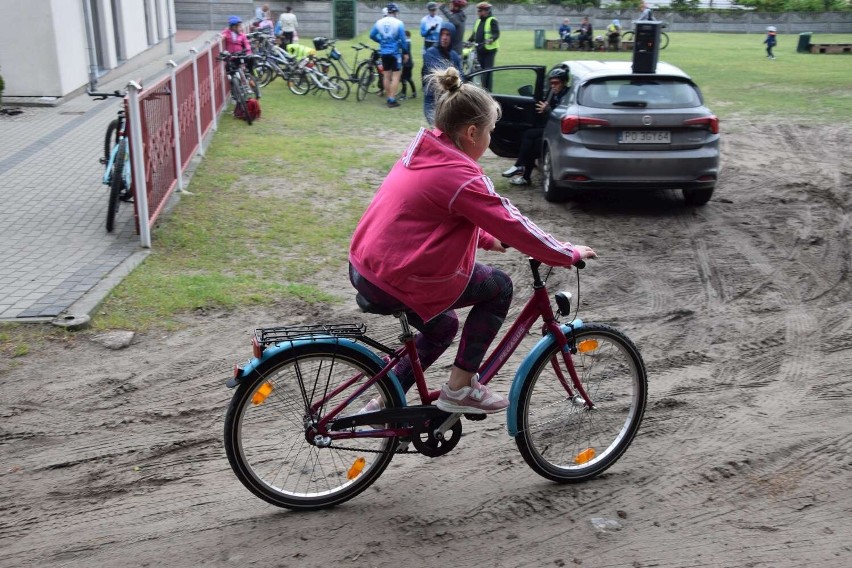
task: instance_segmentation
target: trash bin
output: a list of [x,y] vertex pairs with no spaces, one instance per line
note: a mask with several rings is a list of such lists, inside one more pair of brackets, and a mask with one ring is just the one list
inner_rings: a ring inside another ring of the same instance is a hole
[[797,53],[810,53],[812,32],[803,32],[799,34],[799,39],[797,49]]
[[545,49],[545,30],[541,29],[536,29],[534,32],[534,49]]

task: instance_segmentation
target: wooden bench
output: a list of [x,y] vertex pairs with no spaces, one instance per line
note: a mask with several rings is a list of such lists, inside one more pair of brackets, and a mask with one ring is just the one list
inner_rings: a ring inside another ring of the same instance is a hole
[[562,41],[559,39],[545,39],[545,49],[550,50],[557,50],[561,49],[562,45]]
[[852,44],[810,44],[810,53],[827,53],[831,54],[836,53],[852,53]]

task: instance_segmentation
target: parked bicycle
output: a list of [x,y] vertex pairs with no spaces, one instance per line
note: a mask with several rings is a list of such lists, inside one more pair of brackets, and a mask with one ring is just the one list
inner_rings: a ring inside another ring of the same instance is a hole
[[257,81],[253,75],[248,73],[246,63],[250,58],[257,60],[256,56],[247,54],[245,51],[233,53],[223,51],[219,54],[218,59],[225,62],[227,79],[230,85],[231,96],[235,103],[235,114],[245,118],[246,122],[251,125],[254,117],[249,110],[248,99],[260,99],[260,89]]
[[[232,470],[249,491],[270,504],[293,509],[315,509],[334,506],[355,497],[379,478],[396,453],[420,453],[431,458],[446,454],[456,446],[462,435],[462,417],[481,421],[486,415],[449,414],[432,405],[441,391],[429,391],[417,357],[413,334],[404,312],[392,314],[400,320],[402,346],[392,348],[367,335],[365,325],[356,323],[271,327],[256,330],[253,346],[254,358],[236,371],[228,386],[236,389],[225,418],[225,447]],[[533,293],[509,330],[478,371],[483,384],[490,382],[540,318],[543,336],[520,364],[508,394],[507,427],[526,463],[539,475],[559,483],[580,482],[594,478],[614,464],[629,446],[640,426],[646,405],[647,381],[645,367],[639,351],[627,336],[609,325],[583,322],[575,316],[562,325],[559,317],[571,318],[571,295],[565,292],[555,293],[555,314],[546,287],[547,275],[540,277],[541,262],[529,259]],[[406,355],[410,356],[416,382],[415,403],[410,405],[392,369]],[[358,305],[368,313],[389,314],[358,296]]]
[[[128,133],[128,122],[124,104],[122,104],[117,113],[117,117],[110,122],[107,128],[104,140],[104,151],[98,161],[106,167],[101,182],[109,188],[109,193],[106,222],[106,230],[111,233],[114,229],[116,216],[121,202],[132,202],[134,197],[132,180]],[[111,93],[101,92],[94,92],[87,89],[87,94],[97,100],[105,100],[110,97],[124,98],[126,93],[118,90]]]
[[[258,44],[258,60],[255,69],[255,76],[261,88],[269,85],[275,78],[280,77],[286,82],[292,91],[294,87],[290,84],[292,78],[300,73],[299,60],[288,53],[283,49],[271,42],[266,45]],[[305,94],[309,85],[305,84],[296,94]]]
[[[367,49],[377,56],[379,52],[372,47],[360,42],[356,45],[349,46],[355,51],[355,58],[352,64],[348,63],[336,47],[336,40],[330,40],[326,38],[319,37],[314,39],[314,45],[319,50],[330,49],[327,56],[317,59],[321,69],[325,66],[329,68],[327,74],[340,76],[346,81],[355,85],[357,100],[362,101],[368,92],[374,89],[378,92],[382,88],[377,65],[380,65],[380,59],[371,55],[369,59],[359,60],[360,51]],[[366,77],[365,82],[365,89],[359,89],[362,77]]]
[[288,85],[293,94],[305,94],[312,91],[316,94],[326,91],[333,99],[344,100],[349,96],[350,90],[349,83],[339,76],[326,74],[320,68],[314,55],[309,55],[298,62],[299,69],[291,78]]
[[383,82],[383,68],[380,54],[378,49],[361,43],[360,45],[365,48],[371,50],[370,56],[359,65],[357,98],[360,101],[364,100],[368,94],[373,94],[382,95],[384,91]]

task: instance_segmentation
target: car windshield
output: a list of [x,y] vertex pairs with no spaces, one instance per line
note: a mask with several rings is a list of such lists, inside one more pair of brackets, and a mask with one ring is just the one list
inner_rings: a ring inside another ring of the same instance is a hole
[[622,77],[620,78],[606,78],[592,81],[584,85],[579,93],[578,102],[583,106],[595,108],[687,108],[698,107],[702,105],[701,97],[696,87],[689,82],[675,77],[666,77],[640,78]]

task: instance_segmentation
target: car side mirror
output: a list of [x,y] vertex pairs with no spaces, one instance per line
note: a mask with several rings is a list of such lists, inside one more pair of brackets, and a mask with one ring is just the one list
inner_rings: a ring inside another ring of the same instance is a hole
[[531,85],[524,85],[518,89],[518,92],[520,96],[532,97],[534,94],[533,86]]

